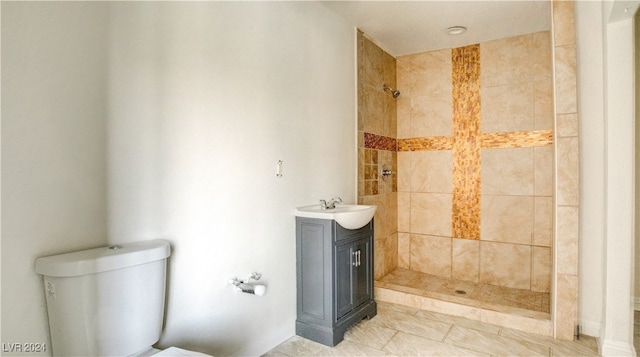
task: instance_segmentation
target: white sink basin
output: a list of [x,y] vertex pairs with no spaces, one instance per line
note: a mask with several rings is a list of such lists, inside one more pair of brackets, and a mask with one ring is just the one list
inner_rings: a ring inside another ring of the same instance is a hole
[[309,206],[299,207],[295,209],[295,215],[299,217],[325,219],[334,220],[343,227],[347,229],[358,229],[366,225],[373,217],[376,211],[377,207],[376,205],[355,205],[339,204],[333,209],[322,209],[319,204]]

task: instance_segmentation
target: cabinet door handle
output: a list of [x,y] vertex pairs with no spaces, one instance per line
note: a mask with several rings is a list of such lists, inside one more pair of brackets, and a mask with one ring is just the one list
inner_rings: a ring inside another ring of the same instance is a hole
[[357,255],[358,251],[354,251],[353,253],[352,251],[352,257],[353,257],[352,261],[352,265],[354,266],[358,266],[357,263],[358,265]]
[[359,249],[357,252],[357,266],[360,266],[361,264],[361,252]]

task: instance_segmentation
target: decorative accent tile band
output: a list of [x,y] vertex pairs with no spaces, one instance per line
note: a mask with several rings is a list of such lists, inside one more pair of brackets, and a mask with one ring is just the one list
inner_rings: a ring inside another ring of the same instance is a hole
[[452,84],[453,114],[453,187],[452,222],[452,237],[479,240],[480,236],[480,202],[481,176],[480,171],[481,149],[478,139],[480,135],[480,117],[481,113],[480,86],[480,46],[476,44],[452,49]]
[[[536,130],[534,131],[504,132],[496,133],[481,133],[478,140],[481,148],[512,148],[552,146],[554,141],[554,135],[552,130]],[[454,137],[436,136],[438,137],[429,137],[402,139],[397,139],[397,151],[425,151],[430,150],[434,151],[443,150],[453,150]]]
[[425,137],[421,138],[399,139],[397,141],[398,151],[411,151],[434,150],[451,150],[453,147],[453,137],[437,136],[439,137]]
[[483,133],[480,137],[480,146],[483,148],[507,148],[530,147],[548,146],[553,145],[553,130],[539,130],[537,131],[503,132],[497,133]]
[[393,151],[397,151],[397,141],[396,139],[371,133],[364,132],[364,147],[366,148],[382,150]]

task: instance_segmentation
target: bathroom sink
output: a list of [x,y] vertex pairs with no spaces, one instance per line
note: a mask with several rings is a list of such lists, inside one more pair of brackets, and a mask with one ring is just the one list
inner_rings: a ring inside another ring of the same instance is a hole
[[299,217],[325,219],[334,220],[343,227],[347,229],[358,229],[366,225],[373,217],[376,211],[377,207],[376,205],[358,205],[338,204],[332,209],[323,209],[319,204],[295,208],[295,215]]

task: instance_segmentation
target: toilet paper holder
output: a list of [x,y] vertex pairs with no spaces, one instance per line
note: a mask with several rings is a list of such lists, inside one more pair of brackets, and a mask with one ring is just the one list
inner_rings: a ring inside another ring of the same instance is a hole
[[241,280],[236,277],[234,277],[228,280],[229,284],[234,285],[238,291],[259,296],[265,295],[266,287],[267,286],[259,284],[250,284],[249,281],[252,280],[258,280],[262,277],[260,273],[254,272],[245,280]]

